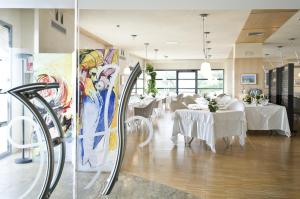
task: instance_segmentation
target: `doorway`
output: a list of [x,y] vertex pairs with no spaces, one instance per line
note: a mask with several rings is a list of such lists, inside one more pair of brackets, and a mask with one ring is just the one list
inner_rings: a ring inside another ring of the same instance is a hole
[[[0,65],[2,77],[0,79],[0,92],[9,89],[11,86],[11,51],[10,52],[12,45],[12,26],[0,20]],[[0,95],[0,108],[1,112],[0,117],[0,158],[2,158],[10,153],[10,146],[7,140],[6,125],[7,127],[10,116],[9,98],[8,95]]]

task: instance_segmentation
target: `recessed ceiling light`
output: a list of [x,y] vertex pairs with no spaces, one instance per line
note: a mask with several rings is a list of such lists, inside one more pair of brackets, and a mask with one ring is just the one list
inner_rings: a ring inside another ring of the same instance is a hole
[[118,28],[120,28],[120,25],[118,24],[115,26]]
[[133,40],[135,40],[137,36],[137,34],[132,34],[131,36]]
[[263,36],[264,34],[264,32],[250,32],[249,31],[248,36]]
[[175,41],[174,41],[167,41],[166,44],[171,45],[175,45],[179,43]]
[[168,56],[167,55],[164,56],[167,60]]

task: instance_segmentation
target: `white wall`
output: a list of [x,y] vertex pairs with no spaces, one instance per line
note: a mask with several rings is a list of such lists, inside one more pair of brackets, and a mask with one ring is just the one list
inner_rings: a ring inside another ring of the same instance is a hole
[[79,48],[82,49],[101,49],[105,48],[104,44],[101,43],[96,41],[93,39],[83,34],[80,34],[79,39]]
[[74,25],[75,21],[74,17],[74,10],[58,10],[63,13],[64,17],[64,24],[62,25],[66,30],[66,34],[60,32],[51,26],[51,20],[55,20],[55,10],[53,9],[40,9],[39,12],[39,52],[42,53],[72,53],[74,50]]

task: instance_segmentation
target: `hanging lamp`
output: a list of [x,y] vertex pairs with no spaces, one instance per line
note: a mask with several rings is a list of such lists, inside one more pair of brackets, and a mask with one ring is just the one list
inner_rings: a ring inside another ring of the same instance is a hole
[[206,40],[207,36],[209,33],[210,32],[205,32],[205,20],[208,15],[209,14],[200,14],[201,18],[202,16],[203,25],[202,23],[203,27],[202,26],[203,34],[203,47],[204,61],[201,65],[200,71],[204,77],[208,78],[206,79],[211,79],[211,66],[209,62],[208,61],[207,51],[206,46]]

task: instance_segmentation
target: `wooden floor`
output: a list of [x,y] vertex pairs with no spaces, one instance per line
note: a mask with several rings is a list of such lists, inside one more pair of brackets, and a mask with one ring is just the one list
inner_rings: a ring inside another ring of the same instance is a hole
[[190,147],[185,147],[183,138],[179,139],[179,143],[176,147],[170,139],[172,131],[172,122],[170,114],[166,114],[164,117],[158,120],[154,138],[150,144],[143,148],[139,148],[138,144],[143,141],[146,135],[135,133],[128,135],[126,152],[123,165],[122,172],[128,173],[161,183],[193,194],[203,199],[220,198],[241,199],[276,198],[280,199],[289,198],[300,198],[300,136],[289,138],[284,136],[276,135],[271,136],[264,132],[258,132],[248,133],[245,147],[241,148],[237,142],[233,146],[231,149],[224,150],[225,146],[221,139],[217,144],[217,153],[215,154],[205,148],[205,144],[198,140],[194,140]]

